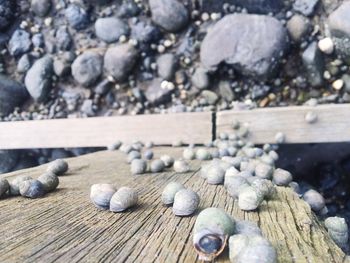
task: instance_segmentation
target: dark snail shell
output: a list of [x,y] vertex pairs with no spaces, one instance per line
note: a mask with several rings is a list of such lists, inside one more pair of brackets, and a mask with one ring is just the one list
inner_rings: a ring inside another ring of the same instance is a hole
[[7,194],[10,188],[10,185],[7,179],[3,178],[4,179],[0,179],[0,198],[4,196],[5,196],[6,192]]
[[62,175],[68,171],[68,163],[62,159],[56,159],[56,160],[49,163],[47,170],[49,172],[51,172],[57,175],[57,176]]

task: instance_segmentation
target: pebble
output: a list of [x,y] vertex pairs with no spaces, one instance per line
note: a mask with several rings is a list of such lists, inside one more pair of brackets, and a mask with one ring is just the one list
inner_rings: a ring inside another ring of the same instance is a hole
[[88,25],[89,21],[89,17],[85,9],[84,9],[80,6],[76,4],[70,4],[66,10],[65,11],[65,16],[71,27],[77,30],[81,30],[86,28]]
[[333,89],[338,90],[338,91],[342,89],[344,85],[344,81],[341,79],[337,79],[339,80],[335,80],[332,84]]
[[133,160],[137,159],[141,159],[141,153],[137,151],[134,150],[128,153],[127,161],[128,163],[132,163]]
[[132,175],[136,175],[143,174],[145,173],[147,168],[147,164],[145,160],[139,159],[134,159],[131,163],[131,171]]
[[146,160],[150,160],[153,159],[154,154],[152,150],[149,149],[145,151],[143,155]]
[[20,183],[25,181],[27,180],[31,180],[33,179],[29,176],[24,176],[24,175],[22,176],[18,176],[10,182],[10,193],[13,197],[14,196],[20,195],[19,186]]
[[165,80],[172,80],[174,76],[176,69],[177,65],[177,61],[175,55],[170,53],[166,54],[164,54],[158,57],[157,60],[158,76]]
[[299,12],[306,16],[309,16],[313,14],[315,7],[317,4],[319,0],[296,0],[293,5],[293,8],[294,10]]
[[150,0],[149,3],[151,11],[152,17],[152,21],[157,25],[169,32],[176,32],[182,29],[186,26],[189,21],[189,15],[188,11],[184,5],[180,2],[176,0],[169,0],[165,1],[161,0]]
[[117,42],[121,36],[128,36],[129,34],[129,28],[127,24],[122,20],[114,17],[107,17],[105,18],[100,18],[96,20],[95,25],[95,32],[97,37],[102,40],[108,43],[110,43]]
[[116,141],[116,142],[111,144],[111,145],[108,146],[108,150],[113,151],[117,150],[121,147],[122,143],[121,141]]
[[350,10],[350,2],[346,1],[344,1],[341,5],[330,14],[327,21],[330,29],[333,35],[334,36],[342,38],[350,38],[350,22],[348,18],[349,18]]
[[311,26],[310,21],[305,17],[301,15],[297,14],[295,14],[295,16],[294,14],[290,20],[289,19],[286,26],[290,36],[291,36],[292,40],[298,43],[305,37],[310,30]]
[[38,177],[38,181],[42,183],[43,188],[46,193],[54,191],[58,186],[59,184],[59,179],[56,174],[55,174],[51,172],[47,172]]
[[163,172],[164,168],[165,170],[165,165],[163,161],[159,159],[152,161],[150,165],[150,171],[153,173],[158,173]]
[[318,48],[324,53],[329,55],[333,53],[334,49],[334,44],[331,38],[329,37],[327,37],[320,40],[319,40],[318,44]]
[[303,53],[302,56],[303,63],[306,70],[308,82],[312,85],[310,86],[316,87],[321,86],[323,83],[323,79],[324,63],[323,59],[322,54],[318,48],[316,42],[312,42]]
[[4,197],[6,193],[7,195],[8,191],[9,193],[10,185],[7,179],[3,178],[1,178],[0,181],[0,198]]
[[191,78],[192,85],[199,89],[205,89],[209,87],[210,82],[209,77],[206,70],[204,68],[200,67],[198,68],[197,68]]
[[51,8],[51,0],[32,0],[31,3],[31,8],[34,13],[38,16],[40,17],[44,17],[47,15]]
[[71,48],[73,40],[66,26],[61,26],[57,29],[55,37],[56,41],[56,45],[59,50],[68,50]]
[[74,61],[72,65],[72,74],[75,80],[80,84],[85,86],[89,86],[95,83],[101,75],[103,70],[103,60],[101,56],[97,53],[92,51],[86,51],[77,57]]
[[20,56],[29,51],[30,51],[32,43],[31,40],[30,34],[24,30],[20,29],[17,29],[12,35],[10,40],[8,44],[9,51],[11,55],[16,56]]
[[28,91],[32,98],[39,102],[43,102],[43,101],[47,100],[50,91],[52,87],[53,65],[53,59],[47,55],[35,61],[33,65],[28,71],[25,78],[25,85]]
[[312,189],[304,193],[303,197],[304,201],[308,203],[313,211],[318,212],[325,208],[325,200],[321,194],[316,191]]

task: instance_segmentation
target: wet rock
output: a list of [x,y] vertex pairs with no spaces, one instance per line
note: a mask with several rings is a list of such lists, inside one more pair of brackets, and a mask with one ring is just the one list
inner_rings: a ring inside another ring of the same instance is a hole
[[81,107],[81,111],[87,115],[87,116],[91,117],[96,115],[95,110],[94,112],[93,101],[88,99],[86,101],[85,99]]
[[62,77],[63,77],[67,76],[70,72],[71,68],[69,64],[68,64],[64,61],[61,59],[55,59],[53,65],[54,72],[57,76]]
[[302,57],[303,63],[307,73],[307,78],[309,83],[314,87],[316,87],[322,85],[323,81],[323,75],[324,63],[322,54],[320,50],[319,50],[316,42],[312,42],[304,52],[303,51]]
[[95,83],[102,73],[103,67],[102,62],[103,64],[102,58],[98,53],[91,51],[87,51],[82,54],[76,58],[72,65],[72,74],[75,80],[80,84],[85,86],[89,86]]
[[44,38],[43,34],[39,33],[35,34],[34,34],[32,38],[32,42],[34,47],[38,48],[42,48],[44,45]]
[[31,8],[32,10],[37,16],[42,17],[46,16],[50,10],[51,6],[51,0],[32,0],[31,3]]
[[139,14],[141,10],[138,6],[135,1],[131,0],[127,1],[123,1],[123,2],[118,11],[117,10],[117,14],[119,17],[128,18],[133,17]]
[[56,45],[59,50],[68,50],[71,48],[72,44],[72,38],[68,31],[66,26],[60,26],[56,32]]
[[104,68],[108,74],[109,74],[117,81],[123,81],[127,77],[129,73],[133,68],[137,60],[138,56],[138,52],[132,45],[128,44],[121,44],[114,47],[110,47],[106,52],[104,58]]
[[145,92],[145,96],[148,101],[149,102],[154,105],[163,104],[170,101],[171,99],[172,90],[166,88],[162,88],[161,86],[162,80],[158,78],[159,79],[154,79],[150,84]]
[[206,70],[204,68],[200,67],[196,69],[194,74],[192,76],[191,81],[193,85],[199,89],[204,89],[208,88],[210,82],[209,77]]
[[19,157],[19,152],[14,150],[0,150],[0,173],[6,173],[12,171],[13,168],[15,167]]
[[16,9],[16,1],[12,0],[0,0],[0,31],[7,28],[11,23],[14,17]]
[[160,0],[150,0],[149,3],[152,15],[152,19],[154,23],[161,27],[165,30],[171,32],[176,32],[182,29],[186,26],[189,21],[189,16],[188,11],[184,5],[180,2],[176,0],[166,0],[168,1]]
[[297,14],[296,13],[287,23],[287,29],[292,40],[296,42],[300,42],[305,35],[310,31],[311,27],[310,21],[305,17],[301,15]]
[[155,42],[161,38],[161,33],[159,29],[152,25],[142,21],[141,21],[137,23],[131,28],[131,38],[132,38],[136,40],[142,44],[148,43]]
[[105,18],[98,18],[95,24],[95,32],[98,38],[108,43],[117,42],[122,35],[127,36],[129,33],[129,28],[127,24],[123,21],[120,19],[112,17],[109,17]]
[[298,12],[302,13],[303,15],[308,16],[312,15],[316,6],[318,2],[318,0],[296,0],[293,5],[293,9]]
[[215,105],[215,104],[218,100],[219,98],[217,94],[212,91],[208,90],[203,90],[201,93],[201,95],[206,101],[209,105]]
[[53,59],[49,56],[45,56],[45,57],[38,59],[33,65],[27,73],[25,79],[25,85],[28,91],[32,98],[40,102],[45,101],[50,91],[52,86],[53,64]]
[[160,56],[159,56],[157,60],[158,72],[159,77],[160,77],[166,80],[171,80],[174,76],[176,70],[177,64],[176,58],[174,54],[165,54]]
[[11,79],[4,75],[0,75],[0,115],[4,116],[7,115],[13,111],[15,107],[18,107],[22,105],[22,104],[29,96],[24,86],[23,86],[19,83]]
[[31,65],[30,58],[28,54],[26,54],[22,56],[19,60],[17,64],[17,71],[20,73],[26,73],[29,69]]
[[267,16],[240,14],[235,14],[226,16],[214,25],[202,42],[200,54],[202,64],[209,70],[214,70],[223,62],[233,66],[237,71],[246,76],[251,76],[257,78],[268,78],[276,67],[280,58],[286,50],[288,46],[287,32],[281,23],[274,18]]
[[219,86],[219,92],[222,98],[228,102],[232,102],[233,101],[235,97],[232,89],[229,82],[227,81],[220,81]]
[[346,37],[350,38],[350,19],[349,21],[350,13],[350,3],[349,1],[345,1],[344,3],[339,6],[336,10],[329,15],[328,19],[328,23],[331,30],[333,36],[338,37]]
[[29,51],[30,51],[31,46],[32,42],[31,44],[30,34],[24,30],[20,29],[17,29],[13,34],[9,42],[9,51],[11,55],[15,56],[19,56]]
[[85,29],[88,25],[89,21],[89,17],[85,9],[76,4],[71,4],[65,11],[65,16],[71,27],[77,30],[80,30]]

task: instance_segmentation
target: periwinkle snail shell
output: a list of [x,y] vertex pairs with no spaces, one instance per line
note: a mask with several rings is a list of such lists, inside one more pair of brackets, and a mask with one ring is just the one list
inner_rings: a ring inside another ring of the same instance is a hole
[[132,175],[136,175],[145,173],[147,168],[147,162],[141,159],[136,159],[132,161],[131,166],[131,171]]
[[275,197],[277,193],[277,191],[273,184],[270,180],[260,178],[256,178],[251,184],[252,187],[265,199],[271,199]]
[[207,180],[208,184],[216,185],[221,184],[224,182],[225,174],[225,170],[221,168],[221,167],[217,165],[214,165],[210,167],[207,172]]
[[235,231],[235,223],[233,219],[223,210],[218,208],[210,207],[212,208],[207,208],[201,212],[199,214],[196,220],[193,231],[193,241],[194,247],[198,255],[200,260],[211,261],[221,254],[226,246],[227,238],[232,235]]
[[49,164],[47,170],[48,172],[52,172],[57,175],[62,175],[67,172],[68,168],[68,163],[62,159],[56,159],[56,160],[50,163]]
[[158,159],[153,161],[152,161],[150,165],[150,169],[152,173],[157,173],[161,172],[165,169],[165,165],[163,161]]
[[226,170],[225,174],[225,178],[236,176],[240,173],[239,172],[236,168],[232,166],[231,168],[230,166],[230,168]]
[[229,240],[229,257],[231,262],[240,263],[277,263],[277,255],[276,251],[268,240],[261,236],[257,235],[254,236],[238,234],[230,237]]
[[14,196],[20,195],[19,186],[20,183],[27,180],[31,180],[33,178],[29,176],[18,176],[10,182],[10,193],[13,197]]
[[114,151],[119,149],[122,144],[121,141],[118,141],[108,146],[107,149],[110,151]]
[[47,172],[38,177],[38,181],[40,181],[41,182],[46,193],[53,191],[58,187],[59,183],[59,179],[57,175],[51,172]]
[[171,183],[167,184],[162,193],[162,195],[161,200],[162,198],[162,203],[166,205],[171,205],[174,201],[175,194],[179,191],[186,188],[180,183],[176,182],[169,182]]
[[261,230],[257,225],[256,223],[250,221],[244,220],[238,220],[240,221],[236,221],[236,229],[235,234],[236,234],[249,235],[247,236],[253,235],[251,236],[257,235],[262,236],[262,234]]
[[237,199],[240,193],[246,188],[250,186],[247,180],[245,180],[247,179],[240,176],[234,176],[236,177],[231,177],[225,178],[225,180],[224,184],[226,188],[229,195],[235,199]]
[[274,168],[270,165],[265,163],[260,163],[256,165],[255,170],[255,175],[258,177],[265,179],[271,179],[271,176],[272,178]]
[[209,160],[211,159],[211,155],[209,151],[208,150],[204,148],[201,148],[197,150],[196,153],[196,159],[201,160]]
[[160,158],[160,160],[164,163],[165,167],[169,168],[170,167],[174,164],[175,159],[172,157],[168,155],[162,155]]
[[239,193],[238,200],[238,205],[241,210],[248,211],[252,211],[258,208],[260,204],[261,204],[263,200],[263,196],[253,187],[246,187]]
[[135,159],[141,159],[141,155],[140,152],[136,151],[134,151],[134,150],[130,152],[127,157],[127,162],[130,163]]
[[149,149],[145,151],[143,155],[146,160],[150,160],[153,159],[154,154],[152,150]]
[[91,186],[90,193],[90,198],[92,202],[96,207],[100,209],[107,210],[109,209],[110,203],[112,197],[116,191],[116,188],[111,184],[95,184]]
[[175,194],[172,211],[173,211],[174,215],[179,216],[188,216],[194,213],[197,209],[199,205],[200,199],[197,193],[189,189],[184,189],[180,190]]
[[176,160],[174,163],[174,171],[180,173],[185,173],[189,171],[190,171],[190,167],[188,163],[186,161],[182,160]]
[[335,243],[340,247],[344,249],[346,249],[348,245],[348,226],[344,218],[336,217],[330,217],[325,220],[325,225],[328,231],[328,232]]
[[184,148],[183,154],[183,158],[186,160],[193,160],[195,158],[195,154],[194,150],[190,148],[186,148],[185,150]]
[[320,212],[325,206],[325,201],[322,195],[316,191],[312,189],[311,189],[306,192],[305,192],[303,196],[303,200],[309,204],[312,210],[316,212]]
[[44,187],[43,186],[41,182],[37,180],[32,179],[30,180],[22,181],[19,185],[19,190],[21,195],[25,197],[32,198],[37,198],[42,197],[45,193]]
[[137,192],[133,189],[128,187],[121,187],[112,197],[110,201],[110,211],[115,212],[121,212],[136,205],[138,201],[138,196]]
[[10,185],[7,179],[3,178],[4,179],[0,179],[0,198],[4,196],[9,190],[10,189]]
[[273,174],[273,181],[276,185],[281,186],[287,186],[293,181],[293,177],[292,177],[291,173],[283,169],[278,168],[278,169],[275,170]]

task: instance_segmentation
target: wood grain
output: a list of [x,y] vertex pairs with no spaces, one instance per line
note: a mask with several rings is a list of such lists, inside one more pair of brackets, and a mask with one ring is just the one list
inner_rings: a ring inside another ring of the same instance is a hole
[[0,149],[53,148],[88,147],[102,147],[107,146],[119,140],[128,143],[138,140],[146,142],[151,141],[158,145],[171,145],[173,142],[181,140],[185,143],[192,143],[197,144],[212,141],[212,113],[208,112],[200,113],[182,113],[165,115],[161,114],[133,116],[105,117],[101,117],[80,119],[66,119],[14,122],[0,122]]
[[[315,107],[303,106],[276,108],[266,108],[247,111],[226,111],[217,113],[217,135],[221,132],[227,132],[232,131],[231,125],[234,120],[247,124],[251,132],[249,139],[257,144],[270,143],[275,143],[275,137],[276,133],[281,132],[285,134],[286,138],[286,143],[310,143],[333,142],[341,142],[350,141],[350,104],[342,104],[338,105],[320,105]],[[316,123],[310,124],[305,121],[305,114],[310,111],[315,112],[319,118]]]
[[[219,207],[224,209],[236,219],[245,219],[257,222],[266,236],[277,250],[279,262],[298,262],[337,263],[344,262],[346,255],[334,244],[321,224],[305,202],[289,189],[278,187],[278,197],[271,201],[263,203],[258,212],[242,212],[232,198],[228,196],[223,186],[209,185],[196,174],[201,164],[197,161],[191,163],[192,171],[185,174],[176,174],[170,170],[160,174],[148,174],[136,177],[131,176],[128,165],[125,160],[125,155],[119,152],[109,152],[105,151],[66,160],[70,166],[70,172],[65,176],[60,177],[61,182],[58,190],[40,199],[33,200],[17,197],[0,200],[1,237],[0,242],[0,263],[25,262],[147,262],[194,262],[198,261],[192,245],[192,230],[197,214],[191,217],[175,217],[169,208],[161,205],[160,194],[164,186],[171,181],[178,181],[197,192],[201,198],[199,211],[208,207]],[[89,202],[89,190],[91,183],[115,183],[118,186],[130,186],[136,188],[140,195],[140,205],[124,213],[115,214],[111,212],[98,210]],[[38,176],[45,170],[46,165],[0,176],[11,179],[18,175]],[[166,153],[176,157],[180,156],[182,148],[156,148],[156,156]],[[221,262],[229,262],[227,252],[216,261]]]

